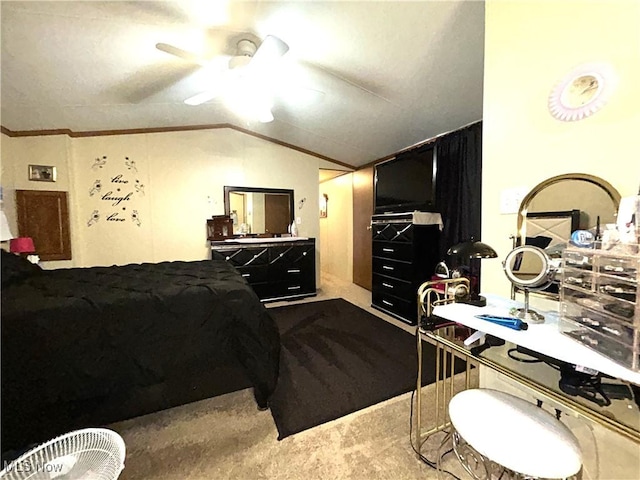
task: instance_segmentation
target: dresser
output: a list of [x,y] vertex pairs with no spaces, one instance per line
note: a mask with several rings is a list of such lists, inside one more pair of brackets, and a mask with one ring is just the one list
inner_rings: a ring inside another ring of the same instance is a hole
[[260,299],[264,302],[299,298],[316,295],[315,239],[282,240],[251,238],[250,239],[231,241],[211,241],[212,258],[229,262],[236,268],[252,287]]
[[439,254],[440,227],[441,223],[439,214],[416,215],[409,213],[408,214],[374,215],[372,219],[372,307],[410,324],[415,325],[417,321],[417,307],[416,294],[419,286],[433,276],[436,264],[440,261]]

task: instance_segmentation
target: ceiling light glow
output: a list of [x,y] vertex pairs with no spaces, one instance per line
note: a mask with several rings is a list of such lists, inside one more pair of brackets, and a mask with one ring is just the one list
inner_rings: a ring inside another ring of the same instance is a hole
[[179,4],[183,10],[191,19],[193,23],[208,27],[217,26],[228,24],[230,19],[229,8],[229,0],[182,0]]

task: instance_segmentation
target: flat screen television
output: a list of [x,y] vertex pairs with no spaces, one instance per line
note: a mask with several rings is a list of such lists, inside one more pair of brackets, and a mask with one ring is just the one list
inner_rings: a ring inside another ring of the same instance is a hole
[[394,159],[377,164],[374,169],[374,210],[376,214],[418,211],[435,211],[436,157],[434,146],[430,145],[399,155]]

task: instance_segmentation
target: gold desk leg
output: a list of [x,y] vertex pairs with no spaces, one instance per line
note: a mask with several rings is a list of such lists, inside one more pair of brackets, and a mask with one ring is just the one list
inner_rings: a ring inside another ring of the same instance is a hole
[[[418,290],[418,324],[416,328],[416,348],[418,360],[418,373],[416,381],[416,403],[415,444],[418,455],[422,455],[422,445],[434,434],[449,428],[450,423],[446,408],[455,391],[454,385],[455,363],[456,354],[445,347],[438,341],[428,337],[425,338],[436,347],[435,380],[433,387],[435,396],[434,409],[435,425],[430,429],[424,432],[422,426],[423,419],[422,410],[422,360],[423,356],[422,347],[423,337],[422,318],[430,319],[435,306],[453,302],[455,298],[455,287],[465,283],[468,289],[468,279],[464,278],[457,279],[445,279],[423,283]],[[447,331],[453,335],[453,327],[448,327]],[[449,385],[447,385],[447,372],[449,376]],[[467,365],[467,378],[469,375],[469,369]],[[468,378],[464,385],[469,385]],[[449,354],[451,359],[449,365],[448,358]]]
[[[417,354],[416,406],[415,443],[418,454],[422,456],[422,448],[425,443],[433,434],[446,430],[451,426],[446,407],[455,392],[454,378],[456,357],[467,360],[433,338],[426,337],[436,348],[434,393],[434,409],[435,425],[427,431],[423,432],[422,424],[423,420],[422,409],[422,389],[423,333],[421,329],[423,316],[430,319],[434,306],[454,302],[454,287],[462,283],[466,284],[468,289],[468,280],[464,278],[458,279],[447,279],[422,283],[418,290],[418,324],[416,328]],[[470,367],[467,361],[465,388],[470,385]],[[446,336],[453,336],[454,327],[448,327],[441,332]],[[441,288],[435,289],[436,284]]]

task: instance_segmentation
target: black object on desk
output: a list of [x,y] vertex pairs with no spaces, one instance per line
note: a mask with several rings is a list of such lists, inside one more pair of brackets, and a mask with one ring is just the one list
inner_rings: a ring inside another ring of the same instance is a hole
[[505,344],[505,340],[495,336],[487,334],[485,337],[485,342],[481,345],[471,348],[470,350],[472,354],[477,356],[489,348],[493,346],[501,346]]
[[515,351],[536,358],[545,363],[560,371],[560,378],[558,382],[559,389],[568,395],[581,397],[594,403],[602,407],[611,405],[611,398],[616,399],[633,399],[634,395],[630,388],[626,384],[605,383],[601,382],[603,378],[614,378],[595,371],[578,371],[576,365],[553,358],[518,345]]

